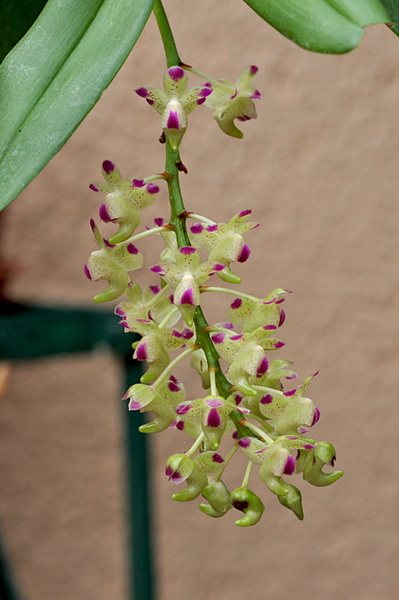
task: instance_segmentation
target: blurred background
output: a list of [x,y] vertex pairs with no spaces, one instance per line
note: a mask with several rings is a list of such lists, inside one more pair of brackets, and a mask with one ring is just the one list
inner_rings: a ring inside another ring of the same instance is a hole
[[[398,425],[399,246],[398,170],[399,132],[399,40],[383,26],[368,28],[359,49],[345,56],[315,55],[300,49],[272,29],[239,0],[227,2],[166,0],[165,4],[182,59],[213,77],[234,80],[248,64],[260,66],[254,83],[264,96],[257,104],[259,119],[243,124],[244,140],[231,139],[221,133],[206,107],[192,114],[181,151],[189,172],[181,181],[187,208],[221,222],[248,207],[262,226],[247,236],[253,251],[249,262],[239,268],[247,292],[262,297],[278,286],[294,290],[284,305],[288,316],[280,335],[286,344],[278,356],[293,361],[301,379],[319,370],[308,392],[322,413],[314,433],[316,439],[332,441],[337,450],[337,465],[346,475],[330,488],[316,489],[300,481],[306,518],[299,523],[254,476],[254,487],[267,506],[261,522],[251,529],[235,527],[233,510],[220,520],[207,518],[194,503],[180,504],[170,498],[177,489],[164,477],[164,463],[170,454],[186,450],[187,440],[171,431],[151,437],[158,600],[239,600],[244,596],[256,600],[320,599],[394,600],[398,587],[398,468],[396,437]],[[12,365],[4,395],[0,398],[1,458],[0,522],[6,549],[21,588],[28,600],[122,600],[126,599],[122,420],[126,414],[120,369],[110,352],[100,350],[94,355],[77,355]],[[111,158],[127,177],[141,178],[164,170],[164,148],[157,142],[160,132],[155,112],[133,92],[142,85],[160,85],[164,69],[163,50],[152,16],[133,52],[101,100],[60,153],[4,213],[1,253],[11,272],[7,293],[14,300],[90,307],[92,298],[104,285],[87,282],[81,267],[95,246],[88,219],[97,215],[100,199],[87,185],[100,178],[101,161]],[[154,216],[168,216],[166,192],[144,215],[144,224],[151,225]],[[207,314],[221,320],[226,301],[216,297],[212,309],[207,298]],[[147,266],[154,264],[159,248],[149,242]],[[231,473],[231,481],[238,486],[243,473]],[[149,283],[153,277],[143,271],[138,282]]]

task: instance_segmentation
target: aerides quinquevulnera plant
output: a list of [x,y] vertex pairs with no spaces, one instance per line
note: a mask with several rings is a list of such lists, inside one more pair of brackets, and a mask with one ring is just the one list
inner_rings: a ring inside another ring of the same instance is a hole
[[[90,184],[92,190],[105,195],[98,211],[101,222],[115,224],[117,228],[111,237],[105,239],[93,219],[90,224],[99,249],[92,253],[85,267],[86,276],[93,281],[105,279],[109,286],[94,298],[97,303],[124,297],[115,310],[125,331],[140,335],[140,340],[133,343],[135,359],[146,362],[148,366],[139,383],[132,385],[124,395],[130,410],[153,413],[154,419],[139,428],[144,433],[161,432],[171,427],[182,434],[178,452],[167,458],[165,472],[171,483],[186,485],[172,497],[179,501],[189,501],[201,496],[200,510],[212,517],[221,517],[234,507],[244,514],[235,523],[241,527],[258,523],[264,510],[263,502],[249,487],[252,469],[255,464],[260,478],[282,505],[292,510],[299,519],[303,518],[301,492],[291,481],[296,474],[315,486],[328,486],[342,476],[342,471],[326,472],[323,468],[334,465],[335,449],[330,443],[313,439],[312,429],[319,419],[320,411],[306,393],[313,376],[307,377],[302,384],[295,386],[296,374],[288,361],[271,357],[274,351],[284,346],[278,336],[285,319],[283,304],[287,290],[277,288],[260,299],[237,288],[242,279],[234,272],[234,262],[247,262],[251,250],[244,236],[259,224],[250,220],[251,212],[246,206],[237,215],[226,215],[225,222],[215,222],[208,217],[185,210],[179,184],[179,172],[185,169],[178,153],[190,113],[201,105],[208,106],[222,131],[237,138],[243,137],[235,122],[256,118],[255,101],[262,98],[252,81],[257,71],[255,66],[247,67],[235,82],[213,79],[180,61],[163,10],[157,9],[156,14],[165,43],[168,66],[162,87],[144,86],[135,90],[159,115],[166,151],[166,167],[160,175],[123,179],[114,162],[105,159],[102,168],[105,181]],[[139,242],[153,234],[163,243],[159,261],[149,268],[155,277],[152,286],[141,288],[133,275],[144,263]],[[200,305],[204,293],[231,295],[230,306],[225,322],[209,324]],[[140,227],[143,212],[153,202],[160,202],[161,186],[167,186],[171,212],[169,223],[158,217],[152,226]],[[198,399],[174,374],[176,364],[187,359],[200,378],[204,392]],[[223,479],[225,470],[232,467],[235,453],[242,453],[248,462],[237,488],[229,491]],[[205,79],[204,84],[189,88],[187,71]],[[220,285],[210,281],[220,279]]]

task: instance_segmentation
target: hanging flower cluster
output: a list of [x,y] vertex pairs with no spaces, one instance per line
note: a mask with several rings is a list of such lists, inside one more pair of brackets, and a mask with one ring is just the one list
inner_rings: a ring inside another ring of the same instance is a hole
[[[285,319],[283,304],[288,291],[278,288],[262,299],[231,288],[208,285],[210,279],[216,277],[228,284],[239,284],[242,280],[231,270],[234,262],[247,262],[251,250],[243,235],[259,226],[249,221],[251,210],[243,210],[226,222],[217,223],[201,215],[190,213],[179,214],[185,244],[179,243],[175,223],[156,218],[154,226],[137,233],[143,210],[158,197],[159,187],[155,180],[168,180],[170,174],[155,175],[144,179],[123,179],[116,166],[109,159],[103,163],[104,183],[92,183],[91,189],[106,195],[98,213],[103,222],[116,224],[119,229],[108,239],[103,238],[97,225],[91,221],[92,230],[99,249],[92,253],[85,267],[86,276],[93,281],[105,279],[109,286],[94,298],[97,303],[126,296],[115,309],[126,332],[136,333],[141,338],[133,344],[134,358],[148,364],[140,382],[131,386],[124,396],[131,410],[152,413],[153,419],[139,428],[143,432],[159,432],[171,428],[192,440],[187,451],[174,454],[166,461],[165,474],[173,484],[185,484],[185,489],[174,494],[175,501],[190,501],[202,495],[201,511],[212,517],[221,517],[233,507],[245,514],[235,522],[240,526],[255,525],[265,509],[262,501],[249,487],[251,469],[256,465],[261,479],[282,505],[292,510],[299,519],[303,518],[301,492],[290,480],[296,474],[301,474],[304,480],[316,486],[327,486],[343,476],[341,471],[324,471],[324,466],[334,466],[335,450],[329,442],[316,442],[310,431],[320,418],[320,411],[306,394],[312,376],[296,387],[292,385],[297,377],[288,361],[273,357],[273,353],[285,346],[278,336]],[[252,103],[260,94],[252,90],[249,83],[257,70],[250,66],[239,78],[233,91],[226,97],[228,82],[222,81],[223,92],[215,90],[211,84],[187,90],[187,76],[182,67],[169,68],[164,79],[164,91],[152,87],[140,88],[136,91],[162,115],[162,126],[171,149],[176,152],[187,126],[187,115],[197,106],[214,98],[212,106],[223,130],[233,135],[231,125],[242,112],[253,118]],[[153,285],[143,288],[132,278],[132,272],[143,268],[143,255],[139,248],[141,239],[154,234],[166,244],[157,263],[149,268],[155,278]],[[200,306],[203,293],[221,293],[231,297],[226,322],[209,325],[206,321]],[[175,375],[176,364],[189,356],[205,390],[201,397],[195,397]],[[247,467],[237,488],[229,491],[223,479],[226,468],[237,451],[247,459]]]

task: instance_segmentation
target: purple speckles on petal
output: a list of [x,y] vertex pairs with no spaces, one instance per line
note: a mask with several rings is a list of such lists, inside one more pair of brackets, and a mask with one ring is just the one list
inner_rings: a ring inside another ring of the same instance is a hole
[[191,255],[197,252],[198,251],[194,248],[190,246],[186,246],[179,249],[180,253],[186,255]]
[[224,460],[219,454],[215,453],[214,453],[212,457],[212,461],[217,463],[221,464],[225,461]]
[[135,90],[135,91],[139,96],[143,98],[147,98],[149,94],[148,89],[144,87],[142,87]]
[[168,117],[166,127],[168,129],[174,129],[179,130],[180,128],[180,124],[178,112],[171,110]]
[[273,402],[273,396],[270,394],[268,393],[260,399],[260,403],[263,404],[269,404]]
[[246,437],[239,440],[238,445],[242,448],[247,448],[249,447],[251,443],[251,439],[248,437]]
[[138,248],[132,243],[129,243],[127,246],[127,250],[130,254],[137,255],[139,252]]
[[131,400],[129,403],[128,407],[130,411],[136,410],[140,410],[141,408],[141,404],[140,402],[135,400]]
[[146,186],[146,191],[150,194],[156,194],[159,192],[160,188],[156,184],[152,183],[148,183]]
[[102,167],[105,173],[108,174],[112,173],[115,169],[115,166],[113,162],[109,160],[105,160],[102,164]]
[[211,408],[207,416],[207,426],[216,428],[220,426],[221,422],[220,416],[216,408]]
[[85,264],[83,268],[85,276],[91,281],[92,279],[88,266]]
[[237,297],[231,305],[232,310],[233,309],[237,309],[241,307],[242,303],[242,299]]
[[320,411],[316,406],[315,409],[311,426],[315,425],[319,420],[320,418]]
[[97,192],[101,191],[93,184],[90,184],[89,187],[92,191]]
[[197,223],[193,225],[192,225],[190,229],[190,231],[194,234],[200,234],[204,229],[203,225],[201,223]]
[[108,211],[107,207],[105,203],[102,203],[99,209],[99,215],[100,219],[104,222],[109,222],[112,220],[108,212]]
[[176,407],[176,413],[179,415],[183,415],[187,413],[191,409],[191,405],[187,403],[188,404],[181,404]]
[[286,317],[286,314],[284,310],[282,308],[280,314],[279,325],[277,326],[281,327],[285,321]]
[[190,289],[185,290],[182,295],[180,300],[180,304],[185,304],[193,306],[195,306],[193,288],[188,288]]
[[210,398],[206,400],[205,403],[208,407],[215,408],[220,408],[222,405],[223,407],[223,400],[222,400],[218,398]]
[[295,460],[293,456],[289,455],[287,458],[286,463],[284,469],[284,474],[288,475],[292,475],[294,473],[295,469]]
[[146,344],[144,343],[143,343],[139,345],[136,350],[135,357],[138,360],[146,360],[147,358]]
[[250,70],[250,74],[251,76],[255,76],[258,71],[259,70],[257,66],[253,65],[251,65]]
[[212,336],[212,340],[214,344],[224,343],[223,342],[225,338],[225,334],[223,332],[219,332]]
[[168,73],[170,77],[173,81],[177,82],[184,77],[184,71],[181,67],[177,66],[175,66],[168,69]]
[[212,225],[211,225],[206,228],[207,231],[210,232],[214,232],[218,230],[218,225],[216,224]]
[[238,262],[243,263],[247,261],[251,253],[251,250],[248,244],[244,244],[241,250],[237,259]]
[[265,357],[264,357],[259,365],[257,369],[257,377],[260,377],[266,373],[269,367],[269,362],[267,358]]

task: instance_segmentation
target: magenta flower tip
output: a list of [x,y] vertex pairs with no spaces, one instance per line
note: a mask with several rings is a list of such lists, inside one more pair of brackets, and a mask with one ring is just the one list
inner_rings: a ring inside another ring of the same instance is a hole
[[142,87],[135,90],[135,91],[140,97],[147,98],[147,97],[149,94],[148,89],[144,87]]
[[146,344],[144,343],[142,344],[141,344],[137,347],[135,359],[142,361],[147,359],[147,357]]
[[166,127],[168,129],[172,129],[179,130],[180,128],[180,124],[178,112],[171,110],[168,117]]
[[88,266],[85,264],[83,268],[85,276],[91,281],[92,279]]
[[175,67],[171,67],[168,69],[168,73],[172,80],[176,82],[183,78],[184,76],[184,71],[181,67],[177,66],[173,66]]
[[180,304],[187,304],[193,306],[195,306],[193,290],[194,289],[190,288],[186,290],[185,290],[182,295],[181,297]]
[[111,222],[112,220],[108,212],[108,211],[107,207],[105,203],[102,203],[99,209],[99,215],[100,219],[104,222]]
[[141,188],[145,186],[145,184],[143,180],[139,179],[133,179],[132,182],[132,187]]
[[257,71],[258,73],[259,68],[255,65],[251,65],[250,70],[251,77],[252,76],[256,75]]
[[184,246],[179,249],[179,251],[180,253],[186,255],[191,255],[195,253],[196,253],[197,249],[190,246]]
[[137,255],[139,252],[138,248],[132,243],[129,243],[127,246],[127,250],[130,254]]
[[242,303],[242,299],[237,297],[231,305],[232,310],[233,309],[237,309],[241,307]]
[[247,261],[251,253],[251,250],[248,244],[244,244],[237,259],[238,262],[243,263]]
[[295,469],[295,460],[293,456],[289,455],[287,458],[286,463],[284,469],[284,474],[288,475],[292,475],[294,473]]
[[208,414],[207,419],[207,425],[210,427],[216,428],[220,426],[221,422],[220,416],[216,408],[211,408],[211,409]]
[[192,225],[190,229],[190,230],[193,234],[197,234],[201,233],[204,229],[203,225],[201,223],[197,223],[193,225]]
[[267,393],[264,397],[261,398],[260,403],[263,404],[269,404],[273,402],[273,396],[271,394]]
[[152,183],[148,183],[146,186],[146,191],[150,194],[157,194],[160,190],[160,189],[157,184]]
[[113,162],[109,160],[105,160],[102,164],[102,167],[105,173],[108,174],[112,173],[115,169],[115,166]]
[[239,440],[238,445],[243,448],[247,448],[250,446],[251,442],[250,438],[248,437],[246,437]]
[[215,453],[214,453],[212,457],[212,461],[220,464],[224,462],[224,460],[219,454]]
[[90,184],[89,187],[92,191],[98,192],[100,191],[94,184]]
[[215,344],[223,343],[225,336],[226,335],[222,332],[219,332],[212,336],[212,342]]

